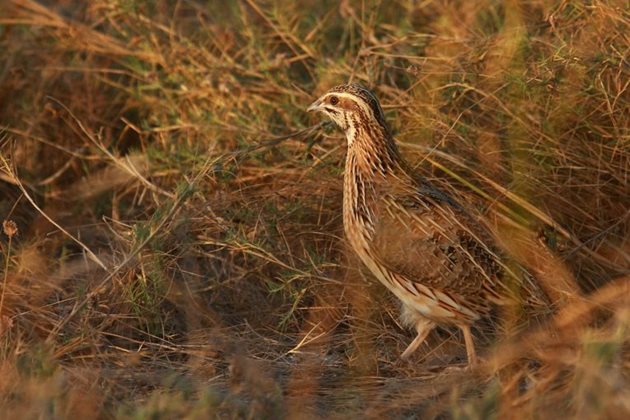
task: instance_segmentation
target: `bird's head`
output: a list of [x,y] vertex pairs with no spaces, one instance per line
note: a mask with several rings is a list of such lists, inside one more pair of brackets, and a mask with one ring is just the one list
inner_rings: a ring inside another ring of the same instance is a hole
[[388,135],[389,131],[385,120],[383,111],[377,98],[370,90],[358,84],[345,84],[334,87],[320,97],[306,109],[310,112],[314,111],[323,113],[331,119],[346,133],[349,143],[352,143],[354,137],[361,131],[378,130],[383,134]]

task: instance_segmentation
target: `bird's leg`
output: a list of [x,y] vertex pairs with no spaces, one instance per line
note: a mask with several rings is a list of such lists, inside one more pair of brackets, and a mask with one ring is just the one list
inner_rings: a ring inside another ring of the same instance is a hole
[[473,338],[471,332],[470,325],[461,325],[460,328],[462,330],[465,342],[468,362],[470,366],[477,364],[477,358]]
[[402,354],[400,359],[406,359],[423,343],[427,336],[435,326],[433,322],[425,318],[419,318],[415,325],[417,335]]

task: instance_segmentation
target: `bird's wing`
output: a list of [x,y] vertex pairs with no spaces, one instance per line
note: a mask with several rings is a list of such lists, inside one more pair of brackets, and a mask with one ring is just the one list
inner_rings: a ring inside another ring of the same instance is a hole
[[501,269],[496,256],[488,245],[488,236],[481,227],[455,203],[444,194],[437,191],[432,194],[419,193],[415,190],[407,194],[383,194],[376,209],[378,214],[372,237],[372,248],[375,258],[390,271],[399,275],[413,289],[417,289],[416,284],[421,284],[436,293],[446,296],[447,303],[451,300],[476,312],[485,312],[488,307],[488,295],[495,295],[495,284]]

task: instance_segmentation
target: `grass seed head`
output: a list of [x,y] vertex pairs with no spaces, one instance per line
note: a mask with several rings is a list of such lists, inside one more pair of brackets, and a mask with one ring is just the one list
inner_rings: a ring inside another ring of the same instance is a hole
[[2,225],[4,234],[11,238],[16,235],[17,235],[18,232],[18,228],[16,223],[12,220],[4,220]]

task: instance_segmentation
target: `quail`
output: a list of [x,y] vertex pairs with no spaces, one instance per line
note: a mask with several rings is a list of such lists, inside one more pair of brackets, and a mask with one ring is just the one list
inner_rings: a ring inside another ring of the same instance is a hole
[[368,89],[358,84],[344,84],[332,88],[308,107],[308,111],[320,112],[332,120],[345,134],[348,146],[345,164],[343,195],[343,220],[345,236],[351,247],[371,273],[402,302],[402,319],[406,325],[415,328],[417,335],[401,355],[403,359],[413,353],[435,327],[455,325],[463,332],[469,364],[476,363],[476,354],[471,329],[473,323],[489,313],[493,306],[519,299],[505,273],[507,269],[488,229],[461,203],[426,179],[414,173],[402,157],[385,119],[384,113],[376,96]]

